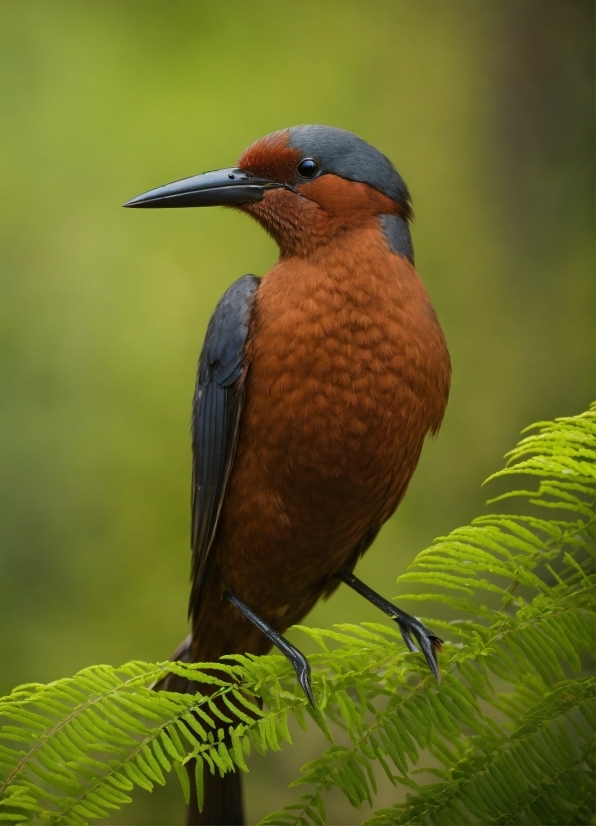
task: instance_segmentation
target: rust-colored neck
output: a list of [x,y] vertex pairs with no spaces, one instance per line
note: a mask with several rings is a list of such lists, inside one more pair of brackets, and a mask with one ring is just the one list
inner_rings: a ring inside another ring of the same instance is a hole
[[401,209],[397,203],[369,185],[346,180],[334,175],[323,175],[315,181],[301,185],[296,193],[283,189],[270,190],[261,201],[245,204],[239,208],[257,220],[279,245],[281,259],[293,256],[305,258],[323,246],[343,241],[349,232],[367,227],[378,227],[380,233],[379,216],[383,214],[401,215]]

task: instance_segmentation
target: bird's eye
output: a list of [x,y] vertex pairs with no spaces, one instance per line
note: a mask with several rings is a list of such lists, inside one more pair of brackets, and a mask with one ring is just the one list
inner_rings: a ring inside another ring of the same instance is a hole
[[319,170],[319,163],[315,160],[311,158],[308,158],[303,160],[298,164],[297,171],[300,176],[308,179],[312,178],[316,175]]

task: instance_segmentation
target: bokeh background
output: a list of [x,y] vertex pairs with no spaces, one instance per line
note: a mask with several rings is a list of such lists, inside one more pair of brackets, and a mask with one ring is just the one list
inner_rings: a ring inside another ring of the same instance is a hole
[[[164,659],[185,635],[188,584],[189,410],[196,360],[210,314],[223,290],[244,272],[264,273],[276,259],[275,245],[250,219],[228,210],[127,211],[120,203],[163,182],[234,163],[244,148],[265,133],[297,123],[328,123],[355,131],[390,156],[411,188],[417,213],[413,231],[417,263],[446,333],[453,360],[452,396],[441,434],[427,445],[408,496],[359,567],[361,577],[388,596],[413,555],[433,539],[485,510],[481,484],[529,422],[584,410],[594,394],[593,239],[593,8],[582,0],[502,0],[498,2],[373,0],[5,0],[0,3],[0,646],[0,694],[20,682],[58,679],[92,663]],[[285,787],[321,744],[315,733],[279,754],[253,760],[247,787],[250,823],[293,799]],[[175,782],[154,796],[142,795],[111,822],[123,824],[182,823],[183,805]],[[306,620],[313,625],[381,618],[357,597],[341,589]],[[329,823],[358,823],[363,816],[333,798]],[[377,805],[392,803],[394,792],[383,787]]]

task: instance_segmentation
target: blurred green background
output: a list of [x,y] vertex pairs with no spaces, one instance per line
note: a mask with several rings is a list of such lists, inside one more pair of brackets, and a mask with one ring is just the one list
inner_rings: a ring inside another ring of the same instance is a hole
[[[527,423],[582,411],[593,397],[593,4],[534,0],[492,2],[377,0],[5,0],[0,3],[0,344],[0,694],[24,681],[49,681],[94,663],[165,659],[185,634],[188,584],[189,411],[196,361],[210,314],[223,290],[244,272],[265,273],[276,259],[275,245],[250,219],[226,210],[127,211],[120,203],[160,183],[234,163],[246,146],[269,131],[300,123],[326,123],[356,132],[391,157],[412,191],[417,216],[413,231],[417,264],[439,314],[453,357],[451,402],[438,440],[428,443],[408,496],[359,567],[362,578],[391,597],[397,590],[391,583],[427,542],[483,511],[486,494],[479,487]],[[247,787],[250,823],[293,798],[286,785],[321,745],[316,735],[283,752],[253,761]],[[174,784],[156,795],[142,795],[112,823],[182,823],[182,799]],[[369,606],[342,588],[307,618],[312,625],[380,618]],[[333,798],[329,823],[358,823],[363,816]],[[391,803],[395,793],[382,786],[378,806]]]

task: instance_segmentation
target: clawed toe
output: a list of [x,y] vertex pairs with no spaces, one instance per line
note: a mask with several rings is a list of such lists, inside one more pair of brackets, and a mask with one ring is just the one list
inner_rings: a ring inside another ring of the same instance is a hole
[[414,636],[420,647],[433,674],[438,682],[440,682],[440,672],[436,654],[442,650],[442,640],[434,634],[422,623],[416,618],[400,612],[400,616],[394,616],[393,618],[398,625],[403,638],[409,650],[414,653],[418,652],[418,649],[412,640],[410,634]]
[[316,709],[316,704],[311,683],[311,669],[310,664],[306,656],[261,618],[244,603],[228,590],[223,596],[230,602],[272,642],[287,658],[294,668],[298,681],[311,705]]
[[429,630],[426,626],[415,617],[407,614],[370,588],[346,569],[342,569],[336,576],[366,599],[379,608],[397,623],[405,643],[410,652],[417,654],[419,650],[414,643],[411,636],[416,639],[436,680],[440,683],[440,673],[436,654],[441,651],[443,641]]
[[292,661],[298,681],[302,688],[312,707],[316,709],[316,704],[311,684],[311,669],[310,664],[307,658],[299,652],[300,658],[298,662]]

